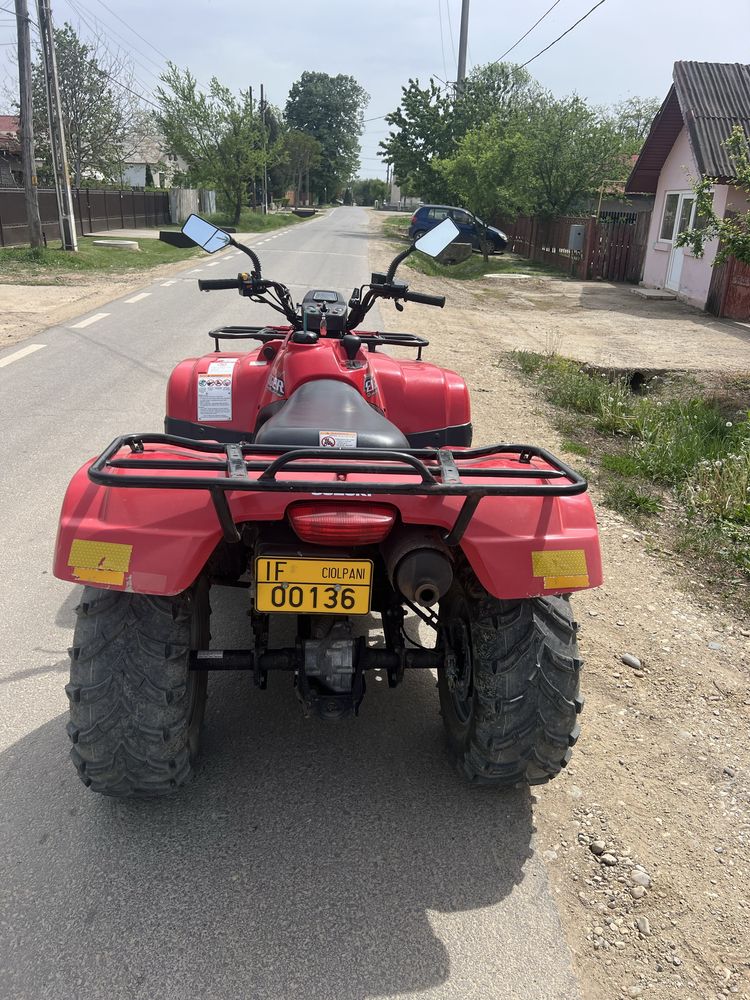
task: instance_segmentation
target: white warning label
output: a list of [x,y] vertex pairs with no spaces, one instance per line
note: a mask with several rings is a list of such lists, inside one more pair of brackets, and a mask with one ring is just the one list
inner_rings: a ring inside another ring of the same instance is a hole
[[238,358],[220,358],[209,363],[207,375],[232,375],[234,367],[237,364]]
[[232,379],[228,376],[217,376],[205,374],[198,377],[197,390],[197,420],[211,422],[232,420]]
[[357,432],[328,431],[319,431],[319,443],[321,447],[338,448],[356,448],[357,444]]

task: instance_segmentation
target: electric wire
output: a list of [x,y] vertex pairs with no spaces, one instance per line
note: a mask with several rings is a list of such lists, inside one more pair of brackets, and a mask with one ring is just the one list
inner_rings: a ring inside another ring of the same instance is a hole
[[97,2],[109,12],[113,16],[130,30],[134,34],[139,38],[159,55],[168,62],[170,61],[169,57],[156,47],[153,43],[143,36],[134,28],[114,11],[102,0],[97,0]]
[[[86,26],[96,40],[100,42],[109,55],[113,58],[122,58],[122,49],[117,56],[108,48],[105,40],[108,36],[105,26],[92,14],[87,11],[93,19],[93,25],[76,0],[67,0],[68,5]],[[132,52],[126,50],[124,55],[143,70],[159,81],[157,74],[134,57]],[[143,90],[150,91],[152,87],[139,80],[134,80]]]
[[442,0],[438,0],[438,8],[440,31],[442,58],[443,67],[445,76],[448,77],[445,51],[442,12]]
[[500,56],[493,62],[497,63],[500,62],[528,36],[552,11],[562,0],[556,0],[529,29],[512,45]]
[[532,57],[521,65],[521,69],[527,66],[532,62],[547,51],[587,18],[599,7],[606,1],[600,0],[580,18],[564,32]]
[[450,36],[451,46],[454,62],[457,62],[455,43],[452,25],[451,13],[450,12],[449,0],[445,0],[446,9]]

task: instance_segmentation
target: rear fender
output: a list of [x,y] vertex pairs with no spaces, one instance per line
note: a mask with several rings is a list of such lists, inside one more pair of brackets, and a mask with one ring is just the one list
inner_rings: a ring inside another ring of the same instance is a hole
[[[116,489],[97,486],[88,479],[89,462],[71,479],[62,508],[53,571],[61,579],[105,588],[161,595],[174,595],[192,585],[223,536],[207,490]],[[460,542],[461,549],[483,587],[495,597],[506,599],[549,595],[600,586],[603,578],[596,520],[588,493],[573,496],[549,497],[484,497]],[[404,525],[431,526],[450,531],[463,502],[461,497],[407,495],[378,498],[398,508]],[[305,493],[227,493],[235,522],[282,521],[289,504],[308,497]],[[362,493],[346,498],[351,503],[370,500],[364,485]],[[325,483],[321,481],[321,492],[310,497],[325,496]]]

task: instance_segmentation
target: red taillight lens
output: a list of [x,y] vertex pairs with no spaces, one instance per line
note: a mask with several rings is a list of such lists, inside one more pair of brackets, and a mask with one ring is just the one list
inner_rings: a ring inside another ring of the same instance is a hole
[[411,224],[415,224],[417,220],[417,215],[416,213],[412,216],[411,220]]
[[302,541],[318,544],[341,546],[354,546],[378,543],[386,537],[395,523],[396,511],[390,505],[373,503],[331,503],[301,502],[290,505],[287,512],[293,529]]

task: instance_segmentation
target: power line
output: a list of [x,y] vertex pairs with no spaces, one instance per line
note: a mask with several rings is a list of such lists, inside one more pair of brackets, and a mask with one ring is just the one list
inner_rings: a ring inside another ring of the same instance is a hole
[[96,0],[102,6],[113,16],[130,30],[134,34],[164,59],[168,62],[170,61],[169,57],[160,50],[150,41],[141,34],[107,5],[103,0]]
[[523,64],[521,64],[521,69],[528,65],[548,50],[569,33],[578,25],[584,21],[592,13],[606,1],[600,0],[596,4],[564,32]]
[[[94,15],[87,11],[93,19],[93,25],[88,19],[76,0],[67,0],[69,6],[86,26],[92,34],[95,40],[100,42],[111,57],[117,58],[109,49],[104,40],[107,36],[107,32],[104,25]],[[130,51],[126,51],[126,56],[136,65],[155,79],[159,79],[154,71],[137,60]],[[146,85],[141,81],[135,80],[143,90],[150,90],[150,85]],[[116,46],[118,43],[111,39]],[[122,36],[117,35],[116,37],[122,38]]]
[[448,77],[445,51],[444,38],[442,14],[442,0],[438,0],[438,7],[441,43],[442,59],[443,67],[445,76]]
[[451,44],[451,46],[454,62],[456,61],[456,54],[455,43],[452,26],[452,21],[450,11],[449,0],[445,0],[446,9],[449,29]]
[[535,23],[512,45],[494,62],[500,62],[528,36],[552,11],[562,0],[556,0]]

